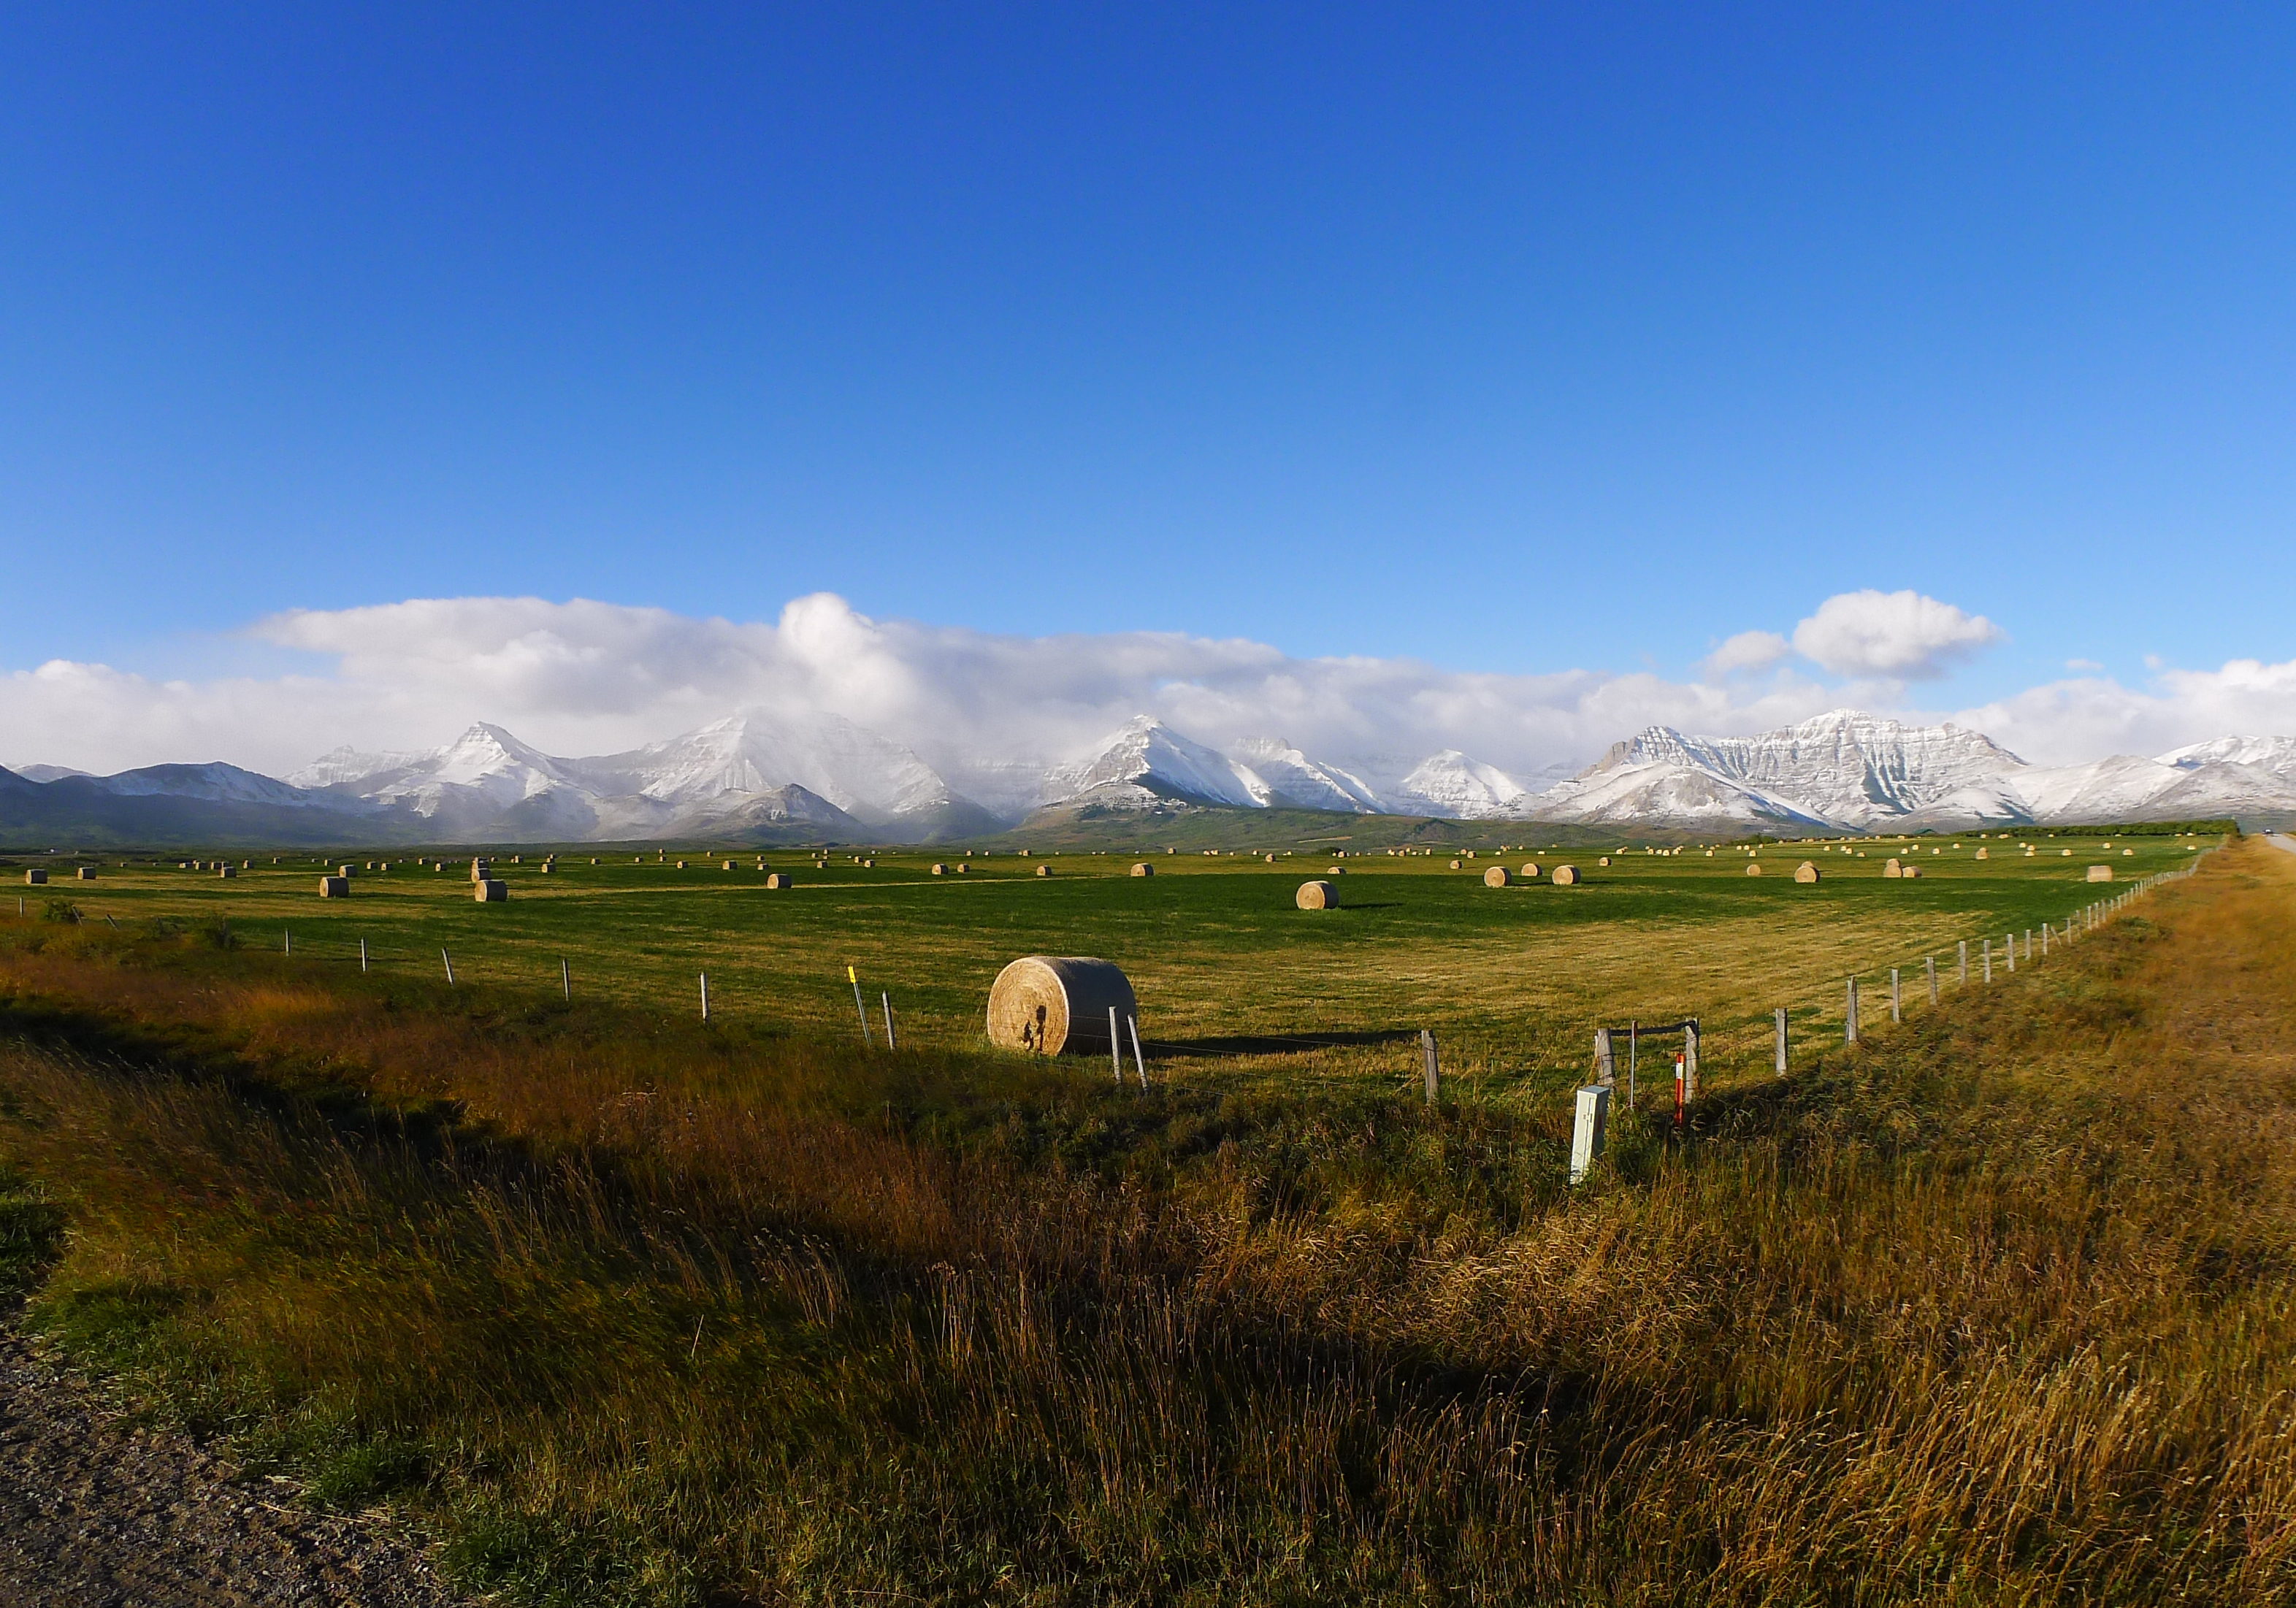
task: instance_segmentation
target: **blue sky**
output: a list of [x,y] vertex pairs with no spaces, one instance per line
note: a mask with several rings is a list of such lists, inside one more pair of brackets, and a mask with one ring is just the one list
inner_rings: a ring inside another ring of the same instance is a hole
[[537,595],[770,622],[791,598],[830,590],[867,616],[1022,635],[1156,630],[1251,638],[1291,655],[1404,656],[1472,673],[1649,672],[1686,681],[1722,638],[1793,627],[1840,592],[1910,589],[1992,619],[2003,636],[1919,693],[1948,710],[2013,697],[2085,659],[2132,686],[2167,666],[2296,659],[2284,556],[2295,506],[2296,11],[2242,6],[1208,7],[13,7],[0,70],[0,533],[18,602],[0,624],[0,671],[59,659],[194,678],[327,663],[254,620],[427,597]]

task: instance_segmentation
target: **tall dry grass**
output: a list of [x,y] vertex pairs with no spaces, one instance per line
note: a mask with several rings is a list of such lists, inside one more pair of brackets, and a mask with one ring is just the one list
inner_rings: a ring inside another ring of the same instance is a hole
[[1686,1138],[1629,1123],[1594,1186],[1567,1191],[1556,1123],[1361,1095],[1114,1091],[1033,1063],[885,1055],[477,997],[453,1016],[234,957],[77,931],[0,957],[17,1044],[0,1059],[0,1153],[56,1194],[73,1224],[37,1317],[70,1350],[345,1503],[392,1495],[435,1514],[471,1576],[536,1601],[1001,1599],[1031,1603],[1475,1599],[1701,1604],[2284,1601],[2296,1590],[2296,983],[2278,963],[2296,926],[2296,860],[2242,848],[2112,931],[1793,1080],[1710,1100]]

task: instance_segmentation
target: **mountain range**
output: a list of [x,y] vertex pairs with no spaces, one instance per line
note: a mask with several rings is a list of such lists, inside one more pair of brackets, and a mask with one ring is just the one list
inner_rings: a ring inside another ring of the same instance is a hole
[[1215,749],[1144,715],[1128,721],[1086,752],[1055,763],[993,757],[934,767],[908,747],[837,717],[745,710],[676,737],[614,755],[554,758],[484,722],[435,751],[373,753],[341,748],[278,780],[225,764],[153,766],[101,778],[49,765],[0,771],[0,838],[11,842],[183,841],[293,843],[703,840],[753,843],[936,841],[992,836],[1029,819],[1274,808],[1743,833],[1844,833],[2233,817],[2261,825],[2296,824],[2296,738],[2229,736],[2150,758],[2122,755],[2076,767],[2033,767],[1980,733],[1949,725],[1919,727],[1847,710],[1751,737],[1702,737],[1652,726],[1571,776],[1521,779],[1451,748],[1418,759],[1318,759],[1279,737],[1250,738]]

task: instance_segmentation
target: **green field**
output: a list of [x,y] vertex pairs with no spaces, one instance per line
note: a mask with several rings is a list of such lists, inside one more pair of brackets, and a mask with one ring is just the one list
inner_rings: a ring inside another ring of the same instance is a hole
[[[461,985],[558,995],[564,964],[579,996],[682,1014],[697,1012],[703,971],[718,1021],[857,1037],[848,965],[860,973],[874,1031],[889,993],[906,1043],[925,1047],[977,1046],[989,981],[1008,959],[1031,953],[1095,955],[1117,961],[1135,981],[1155,1075],[1189,1079],[1340,1079],[1392,1085],[1418,1076],[1417,1029],[1437,1032],[1454,1094],[1548,1107],[1587,1074],[1594,1026],[1700,1017],[1710,1087],[1769,1074],[1773,1008],[1792,1008],[1800,1054],[1840,1039],[1846,976],[1861,976],[1867,1023],[1887,1018],[1887,970],[1902,967],[1907,1010],[1926,1006],[1922,961],[1933,955],[1950,993],[1956,941],[1970,940],[1973,981],[1984,939],[2055,924],[2107,891],[2083,880],[2088,865],[2111,863],[2118,886],[2189,863],[2208,839],[2065,837],[1762,845],[1754,878],[1746,847],[1570,855],[1587,881],[1485,888],[1480,874],[1493,864],[1556,863],[1542,849],[1468,859],[1357,850],[1345,859],[1342,909],[1297,911],[1295,885],[1340,863],[1324,848],[1283,855],[1110,852],[975,856],[961,875],[947,850],[831,856],[821,868],[804,851],[768,850],[764,863],[796,876],[793,889],[767,890],[757,851],[567,849],[547,874],[538,849],[496,858],[509,902],[480,906],[470,897],[467,849],[438,870],[364,850],[350,899],[320,900],[315,857],[260,855],[234,880],[152,861],[101,861],[96,880],[19,890],[29,917],[66,898],[90,922],[222,923],[250,950],[292,949],[297,967],[356,967],[362,939],[375,972],[416,989],[445,989],[444,950]],[[1884,879],[1890,853],[1919,860],[1920,880]],[[1804,857],[1824,868],[1816,886],[1792,880]],[[1152,878],[1128,874],[1136,857],[1151,859]],[[1651,1078],[1640,1083],[1645,1104],[1664,1092]]]

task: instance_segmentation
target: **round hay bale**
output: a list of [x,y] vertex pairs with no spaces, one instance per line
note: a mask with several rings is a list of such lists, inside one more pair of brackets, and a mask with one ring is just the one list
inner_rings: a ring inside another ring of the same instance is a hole
[[508,884],[501,880],[487,879],[473,885],[474,902],[506,902],[509,894]]
[[41,868],[29,868],[25,874],[26,885],[45,885],[49,879],[47,870]]
[[1520,874],[1527,881],[1536,881],[1542,875],[1542,869],[1537,862],[1527,862],[1521,868]]
[[2134,849],[2124,848],[2121,852],[2125,857],[2134,856]]
[[1751,877],[1759,877],[1763,874],[1763,870],[1759,862],[1751,862],[1747,866],[1745,874]]
[[76,874],[77,880],[85,881],[92,881],[96,880],[96,868],[92,866],[81,866],[77,869]]
[[1980,848],[1975,852],[1974,857],[1978,860],[1986,860],[1989,858],[1989,849],[1986,848]]
[[1148,877],[1155,875],[1155,869],[1152,864],[1144,861],[1133,864],[1128,874],[1134,877]]
[[988,1034],[993,1045],[1038,1054],[1109,1053],[1109,1009],[1114,1006],[1119,1025],[1137,1012],[1135,992],[1121,969],[1105,959],[1030,956],[1013,961],[1001,971],[991,988],[987,1012]]
[[1576,866],[1567,865],[1557,866],[1552,872],[1550,880],[1554,885],[1568,886],[1577,885],[1581,880],[1581,874]]
[[1887,860],[1883,868],[1882,874],[1886,879],[1898,879],[1904,874],[1904,868],[1899,858],[1891,857]]
[[1340,898],[1337,883],[1322,880],[1311,880],[1300,885],[1295,893],[1295,907],[1304,911],[1339,908]]
[[1458,870],[1463,868],[1463,860],[1455,858],[1449,861],[1449,869]]
[[1496,866],[1485,870],[1482,879],[1484,886],[1494,888],[1503,888],[1510,885],[1513,880],[1513,874],[1504,866]]
[[1037,877],[1044,878],[1053,876],[1054,869],[1050,864],[1038,864],[1035,869],[1035,874]]
[[789,874],[775,873],[767,875],[765,885],[768,890],[780,890],[794,887],[794,876]]
[[226,864],[218,866],[217,874],[219,878],[227,879],[236,878],[239,874],[239,868]]
[[319,880],[319,895],[323,898],[348,898],[351,889],[350,879],[339,876],[323,875]]
[[947,874],[947,868],[945,863],[933,863],[930,868],[930,874],[934,876],[942,876]]
[[1923,874],[1922,868],[1916,866],[1906,866],[1902,872],[1902,877],[1909,879],[1919,878]]
[[1816,883],[1821,880],[1821,871],[1812,862],[1805,861],[1797,866],[1794,874],[1794,880],[1799,883]]
[[1607,868],[1611,863],[1611,857],[1606,855],[1598,857],[1597,866]]
[[1342,876],[1348,874],[1348,868],[1338,865],[1333,865],[1327,867],[1325,875],[1330,876]]

